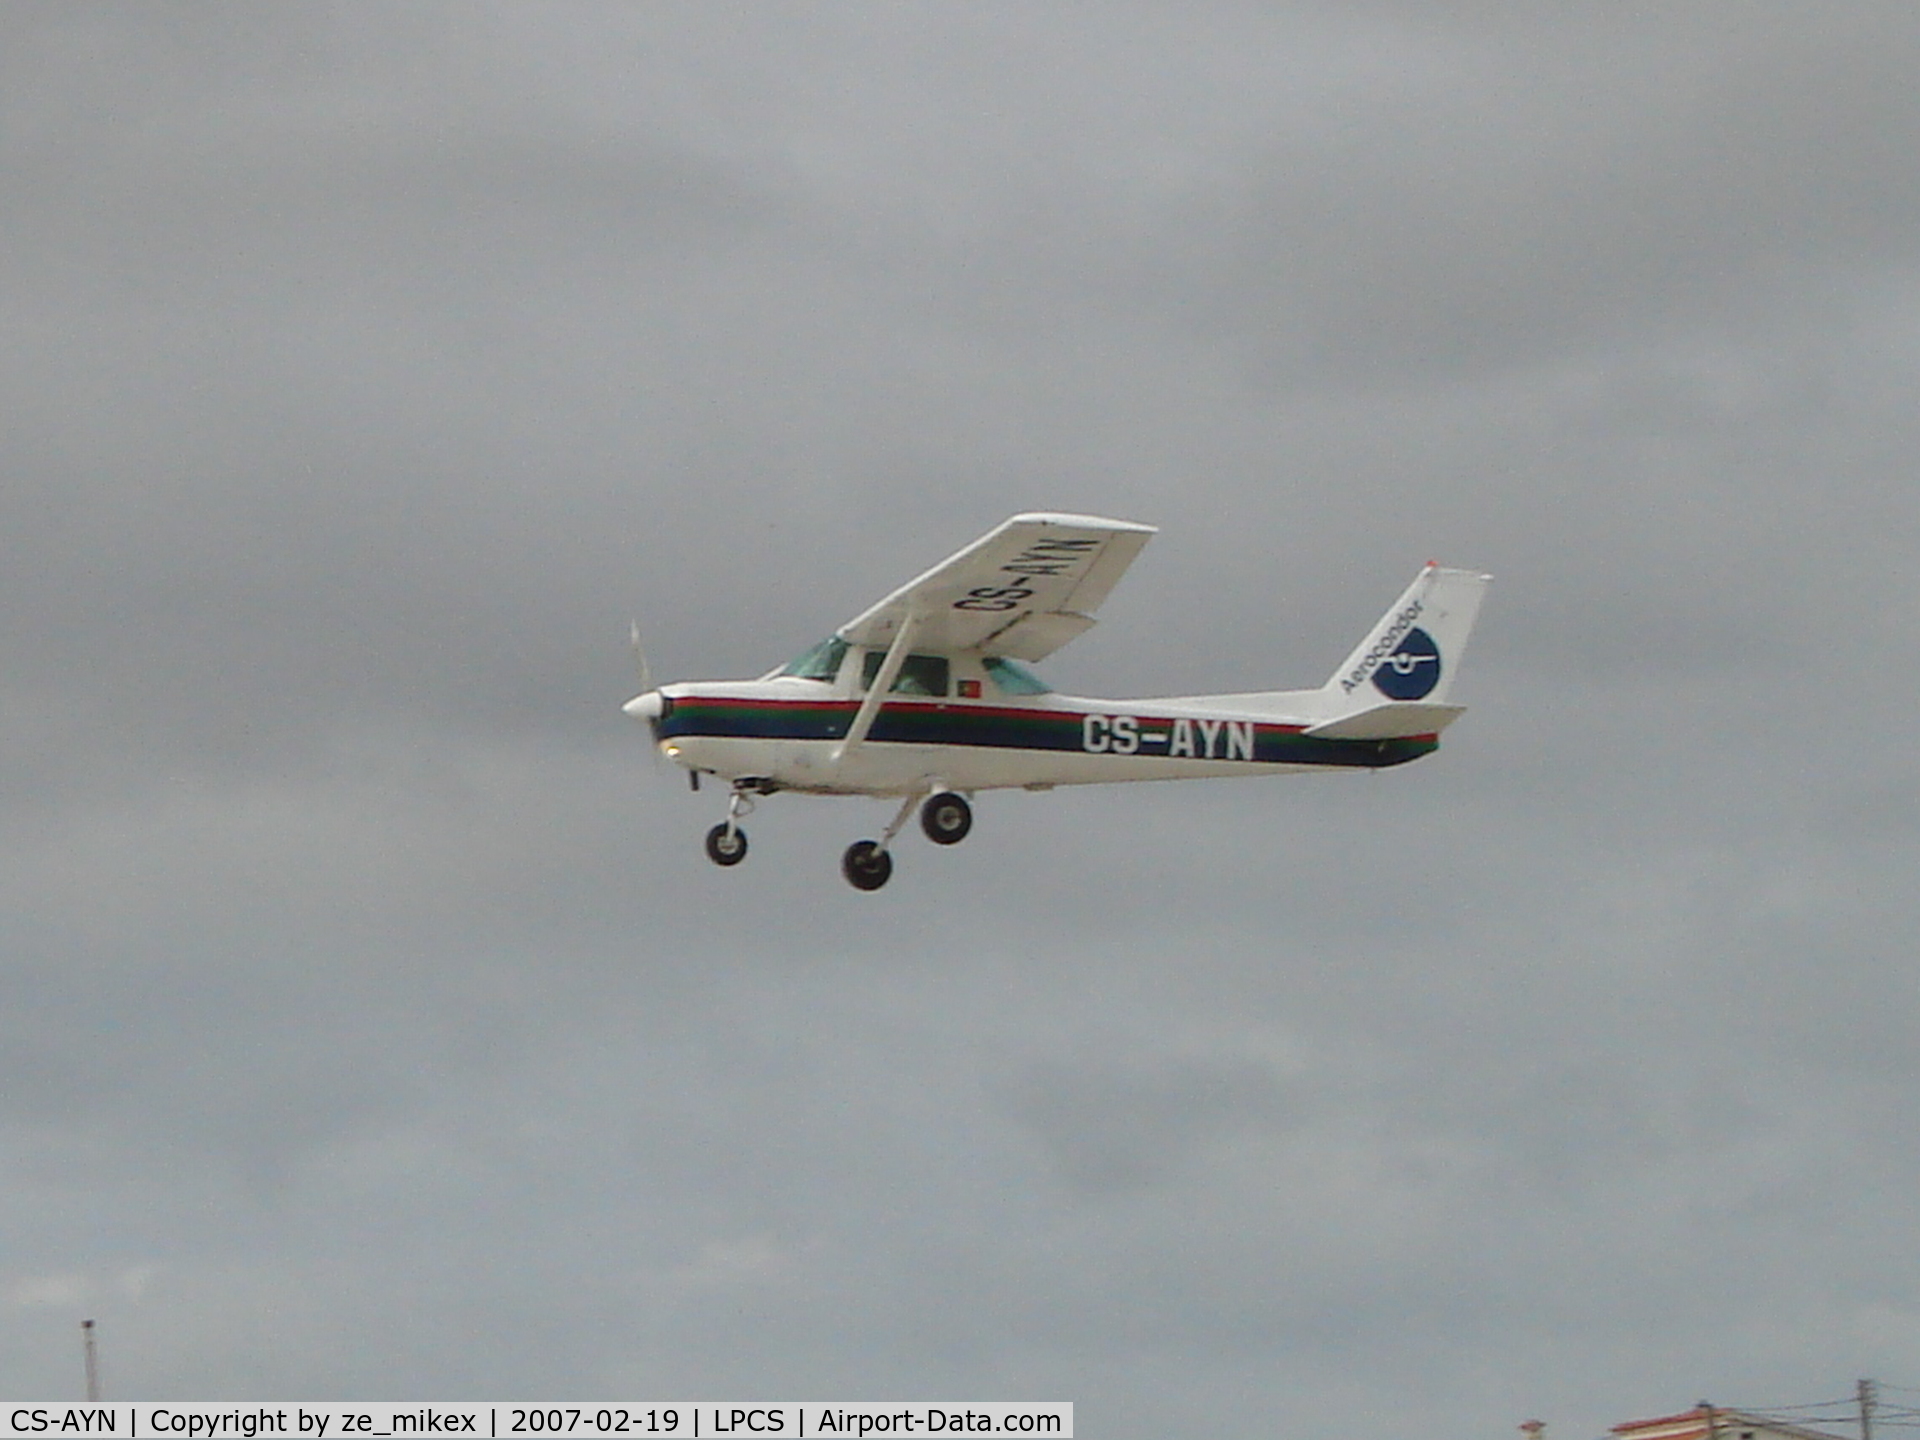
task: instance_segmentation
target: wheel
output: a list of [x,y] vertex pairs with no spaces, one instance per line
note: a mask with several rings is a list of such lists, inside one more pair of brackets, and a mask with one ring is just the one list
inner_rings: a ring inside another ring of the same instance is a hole
[[852,844],[844,854],[842,867],[844,876],[855,888],[865,891],[877,890],[886,884],[892,873],[892,863],[890,855],[872,840],[861,840]]
[[972,822],[971,807],[963,796],[951,792],[942,792],[930,796],[921,808],[921,822],[924,833],[935,843],[943,845],[957,844],[970,833]]
[[748,847],[746,832],[735,825],[729,834],[729,827],[724,823],[715,826],[708,832],[705,841],[705,849],[708,856],[715,864],[725,867],[735,865],[745,858]]

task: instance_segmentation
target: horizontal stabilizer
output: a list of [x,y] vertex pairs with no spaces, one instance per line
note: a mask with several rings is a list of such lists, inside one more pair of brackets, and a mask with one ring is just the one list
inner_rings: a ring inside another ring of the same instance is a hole
[[1412,702],[1390,702],[1374,706],[1307,729],[1304,734],[1318,738],[1364,740],[1391,739],[1437,734],[1465,711],[1466,706]]

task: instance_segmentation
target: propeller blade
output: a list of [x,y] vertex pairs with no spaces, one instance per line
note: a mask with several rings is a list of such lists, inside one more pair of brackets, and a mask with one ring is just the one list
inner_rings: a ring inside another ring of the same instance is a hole
[[641,643],[640,628],[636,619],[630,621],[630,643],[638,675],[640,694],[646,694],[655,688],[652,682],[650,668],[645,657]]
[[636,618],[630,622],[630,644],[639,684],[639,693],[622,708],[629,715],[646,721],[654,741],[650,748],[650,761],[656,773],[661,768],[662,758],[659,748],[659,724],[665,698],[656,690],[641,642],[640,628]]

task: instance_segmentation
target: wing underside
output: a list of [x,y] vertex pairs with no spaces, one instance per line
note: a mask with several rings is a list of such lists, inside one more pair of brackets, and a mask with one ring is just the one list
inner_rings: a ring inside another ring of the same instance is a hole
[[1067,514],[1019,514],[842,626],[838,634],[852,644],[875,648],[888,647],[909,615],[916,619],[912,647],[934,652],[973,650],[1029,661],[1041,660],[1093,626],[1092,614],[1153,534],[1155,527],[1119,520]]

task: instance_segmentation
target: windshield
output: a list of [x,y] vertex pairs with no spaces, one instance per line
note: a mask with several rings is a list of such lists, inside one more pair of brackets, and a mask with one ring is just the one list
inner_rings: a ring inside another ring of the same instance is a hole
[[988,676],[1003,693],[1013,695],[1036,695],[1050,693],[1051,688],[1025,667],[1012,660],[999,657],[988,657],[983,660],[983,668]]
[[778,673],[784,676],[830,682],[837,676],[841,663],[849,647],[847,642],[837,636],[832,636],[814,646],[792,661]]

